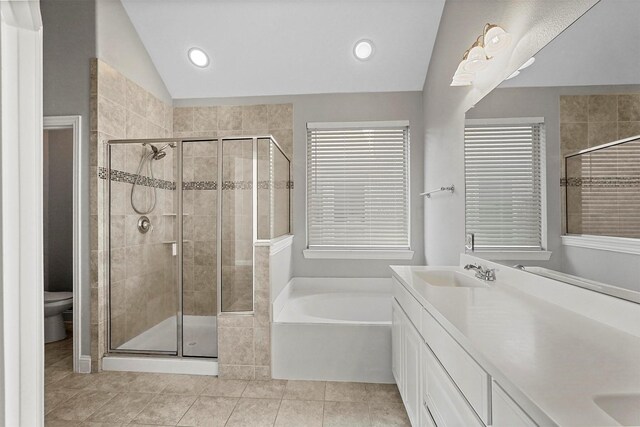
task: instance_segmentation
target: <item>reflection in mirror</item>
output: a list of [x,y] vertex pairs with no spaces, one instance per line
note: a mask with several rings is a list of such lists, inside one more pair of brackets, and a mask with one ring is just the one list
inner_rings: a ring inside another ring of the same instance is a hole
[[[497,261],[509,266],[522,265],[526,271],[640,303],[640,60],[640,28],[635,21],[640,14],[640,2],[631,0],[602,0],[536,55],[534,62],[507,80],[467,112],[467,131],[465,141],[465,161],[467,204],[467,233],[480,233],[480,242],[502,242],[498,248],[475,246],[474,255]],[[479,124],[500,124],[502,128],[486,138],[480,150],[493,150],[488,170],[480,171],[469,155],[470,128]],[[526,146],[531,146],[530,137],[516,134],[505,126],[528,126],[537,120],[543,130],[540,152],[540,181],[536,182],[536,164]],[[538,230],[536,215],[531,215],[540,207],[539,247],[531,248],[532,230]],[[479,189],[477,176],[487,183],[491,174],[501,176]],[[599,28],[597,37],[593,37],[593,28]],[[506,230],[502,227],[506,222],[512,225]],[[515,146],[525,151],[516,153]],[[536,183],[540,189],[536,195]]]

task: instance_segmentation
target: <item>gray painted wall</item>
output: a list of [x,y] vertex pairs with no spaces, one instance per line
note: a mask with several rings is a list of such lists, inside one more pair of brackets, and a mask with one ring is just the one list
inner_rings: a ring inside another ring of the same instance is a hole
[[292,222],[294,235],[293,252],[293,275],[300,277],[390,277],[389,264],[405,264],[410,262],[375,260],[327,260],[305,259],[302,252],[306,247],[306,122],[389,120],[410,120],[411,178],[411,230],[412,248],[415,252],[412,264],[424,264],[423,219],[423,198],[417,195],[424,190],[421,184],[424,165],[423,127],[422,94],[418,92],[401,92],[395,93],[326,94],[320,95],[298,95],[292,96],[202,99],[183,99],[173,101],[176,106],[228,105],[283,103],[294,103],[294,144],[293,177],[294,181]]
[[629,93],[639,93],[640,86],[626,86],[617,86],[547,87],[543,88],[498,88],[485,97],[473,108],[467,112],[467,118],[479,119],[485,118],[532,117],[544,117],[546,132],[546,166],[547,234],[548,250],[554,252],[549,262],[509,261],[508,264],[538,265],[598,281],[640,291],[640,255],[633,255],[594,249],[569,247],[561,245],[561,199],[560,178],[561,160],[560,151],[559,96],[564,95],[579,95]]
[[166,103],[172,104],[171,96],[166,87],[138,34],[130,20],[120,0],[96,0],[96,49],[97,57],[113,67],[124,75],[144,88]]
[[[90,248],[89,235],[89,147],[90,59],[96,56],[95,20],[95,5],[93,1],[75,0],[58,1],[54,0],[41,0],[41,11],[43,23],[43,108],[45,116],[74,115],[82,115],[82,127],[81,140],[83,155],[81,161],[82,191],[85,195],[81,209],[84,227],[82,245],[86,248]],[[82,309],[82,354],[90,354],[90,305],[89,250],[80,255],[84,273],[80,283],[83,290]]]
[[44,167],[44,259],[44,285],[46,290],[55,292],[59,291],[72,292],[73,288],[73,145],[73,129],[68,129],[45,130],[43,159]]

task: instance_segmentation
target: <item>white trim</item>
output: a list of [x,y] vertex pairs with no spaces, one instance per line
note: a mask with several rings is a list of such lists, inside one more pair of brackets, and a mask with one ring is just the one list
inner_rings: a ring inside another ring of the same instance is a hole
[[293,235],[285,235],[278,238],[271,240],[270,256],[272,256],[287,248],[291,246],[293,242]]
[[324,129],[358,128],[369,127],[375,128],[386,127],[409,127],[409,120],[400,120],[396,121],[371,121],[349,122],[307,122],[307,128]]
[[310,259],[337,259],[388,260],[412,260],[415,251],[407,250],[328,250],[306,249],[303,252],[305,258]]
[[583,235],[564,235],[560,237],[564,246],[569,246],[586,248],[607,251],[640,255],[640,239],[627,238],[607,236]]
[[511,117],[507,118],[493,118],[471,119],[465,119],[465,125],[501,125],[524,124],[541,124],[545,123],[544,117]]
[[[77,363],[77,370],[74,364],[74,371],[78,373],[91,373],[91,357],[86,355],[80,355],[78,360]],[[74,362],[75,364],[75,359]]]
[[118,371],[141,372],[199,375],[218,376],[218,362],[214,360],[202,358],[153,357],[121,356],[107,355],[102,360],[102,369],[105,371]]
[[2,223],[1,235],[2,257],[1,319],[0,390],[0,425],[13,426],[42,426],[44,421],[44,385],[43,288],[42,197],[43,193],[42,172],[42,25],[38,1],[1,1],[0,6],[0,66],[1,101],[0,105],[1,123],[0,127]]
[[481,251],[467,252],[467,255],[473,256],[487,260],[529,260],[534,261],[539,260],[544,261],[548,261],[552,255],[552,251],[535,251]]
[[82,372],[87,373],[91,372],[90,366],[91,360],[88,355],[89,369],[81,371],[80,365],[82,346],[81,340],[82,334],[82,286],[83,268],[81,257],[84,249],[82,245],[82,216],[81,212],[82,200],[82,176],[81,172],[82,144],[81,140],[82,130],[82,122],[80,114],[71,116],[52,116],[44,117],[43,124],[43,129],[47,130],[72,128],[73,132],[73,368],[74,372]]

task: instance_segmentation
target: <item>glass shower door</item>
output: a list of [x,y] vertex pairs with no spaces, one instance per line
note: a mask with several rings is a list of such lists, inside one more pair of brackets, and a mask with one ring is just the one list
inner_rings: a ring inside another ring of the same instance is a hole
[[179,318],[178,294],[177,231],[176,175],[178,156],[176,143],[146,141],[139,143],[110,143],[108,148],[109,166],[103,178],[108,179],[109,253],[109,352],[177,354],[177,341]]
[[218,286],[217,252],[218,202],[218,142],[214,140],[192,141],[183,141],[182,195],[183,203],[183,277],[182,356],[217,357],[217,332],[216,325],[218,306],[217,300]]

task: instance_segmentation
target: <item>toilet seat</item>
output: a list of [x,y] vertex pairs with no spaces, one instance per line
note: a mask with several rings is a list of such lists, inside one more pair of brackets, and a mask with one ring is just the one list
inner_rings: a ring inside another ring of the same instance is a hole
[[44,291],[44,300],[45,304],[48,303],[58,302],[61,301],[68,300],[73,298],[73,293],[71,292],[52,292]]

